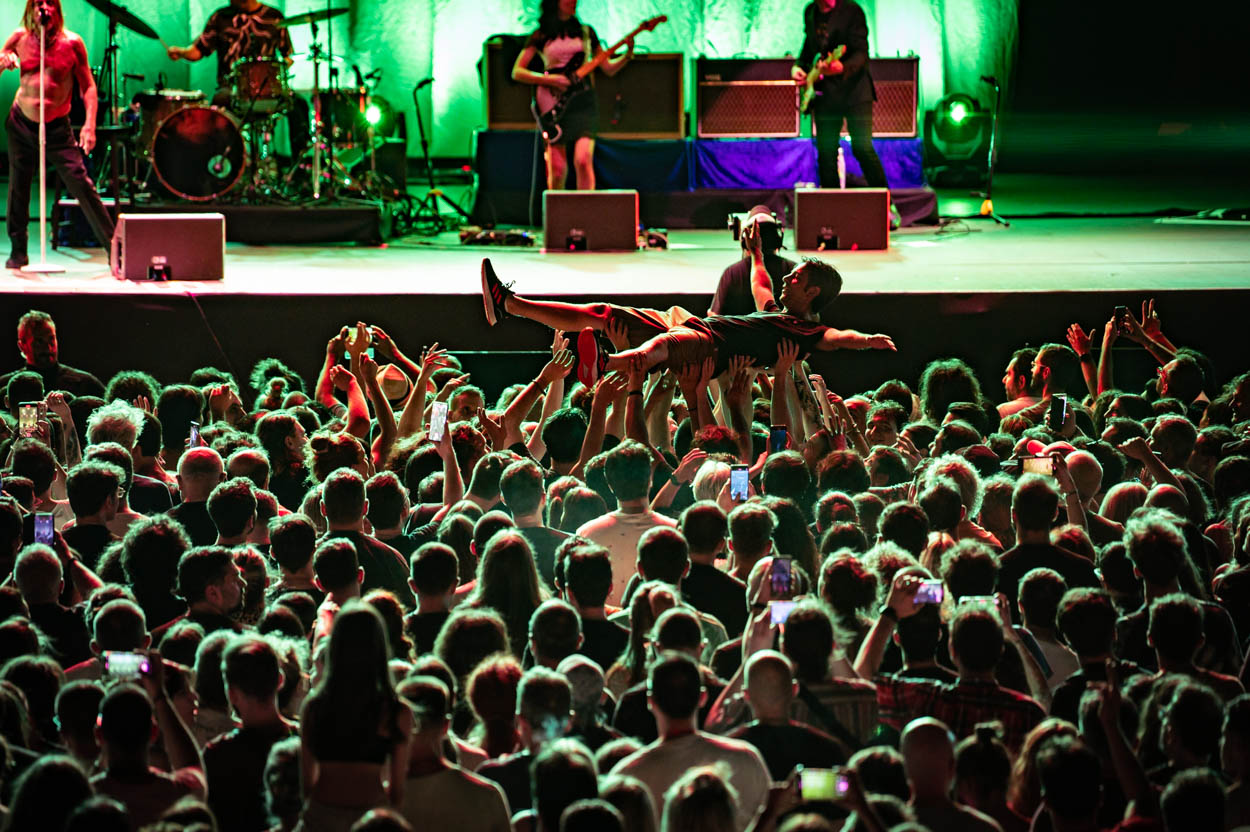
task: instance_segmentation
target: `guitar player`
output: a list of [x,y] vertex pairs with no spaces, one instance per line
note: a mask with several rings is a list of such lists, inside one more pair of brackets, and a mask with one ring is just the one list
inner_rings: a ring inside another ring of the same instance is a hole
[[[875,89],[868,65],[868,27],[863,9],[853,0],[813,0],[804,10],[804,43],[792,71],[792,77],[800,84],[805,82],[809,72],[820,71],[823,65],[824,78],[815,85],[818,93],[812,105],[821,187],[837,187],[837,151],[842,124],[845,119],[851,140],[852,151],[862,170],[869,187],[886,188],[887,184],[883,169],[872,143],[872,117]],[[834,51],[839,46],[846,46],[841,59],[816,64],[818,60]]]
[[[577,0],[541,0],[539,25],[518,57],[512,71],[514,81],[538,86],[537,99],[540,109],[544,109],[544,100],[557,97],[570,86],[570,79],[558,71],[579,55],[588,62],[604,51],[593,27],[582,23],[576,16]],[[568,148],[573,148],[573,160],[578,190],[595,190],[593,155],[598,123],[597,100],[591,89],[571,99],[560,119],[558,133],[553,140],[545,134],[547,181],[548,190],[564,190],[568,165]],[[615,75],[634,55],[633,38],[626,41],[627,53],[607,60],[601,67],[608,76]],[[536,72],[527,68],[536,56],[541,56],[545,72]]]

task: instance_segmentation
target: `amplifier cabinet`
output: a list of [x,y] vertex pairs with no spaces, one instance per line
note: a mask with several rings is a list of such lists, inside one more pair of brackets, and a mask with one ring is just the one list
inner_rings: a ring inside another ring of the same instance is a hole
[[633,251],[638,249],[639,208],[639,193],[635,190],[565,191],[549,190],[544,193],[543,206],[544,250],[548,252],[579,251]]
[[888,189],[822,189],[795,189],[795,249],[800,250],[883,250],[889,247],[890,197]]
[[150,267],[159,266],[167,279],[184,280],[221,280],[224,276],[225,232],[225,216],[220,213],[156,214],[134,214],[122,213],[118,217],[110,251],[110,265],[113,275],[130,280],[151,279]]
[[790,76],[793,58],[739,59],[719,59],[699,58],[696,62],[697,93],[696,98],[697,135],[701,138],[794,138],[800,135],[800,115],[798,109],[798,88]]

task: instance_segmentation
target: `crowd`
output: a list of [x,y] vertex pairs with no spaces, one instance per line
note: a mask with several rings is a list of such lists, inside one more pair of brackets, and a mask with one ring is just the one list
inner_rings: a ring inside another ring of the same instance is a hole
[[[698,317],[602,304],[544,304],[513,293],[485,266],[487,321],[514,315],[557,326],[544,369],[488,398],[437,343],[410,353],[380,327],[358,323],[329,338],[322,370],[311,387],[277,358],[259,360],[248,379],[203,366],[183,381],[128,369],[107,382],[60,362],[54,320],[32,310],[17,325],[23,367],[1,378],[0,430],[0,794],[8,830],[476,830],[680,832],[1223,830],[1250,825],[1250,664],[1250,380],[1169,339],[1152,304],[1111,318],[1097,339],[1075,324],[1061,340],[1011,353],[998,391],[957,358],[934,359],[915,383],[891,378],[870,391],[830,390],[803,360],[816,349],[893,348],[891,338],[820,325],[842,283],[836,271],[813,260],[774,276],[749,233],[750,267],[737,270],[759,314]],[[1111,362],[1116,341],[1144,347],[1160,367],[1145,389],[1118,387]]]

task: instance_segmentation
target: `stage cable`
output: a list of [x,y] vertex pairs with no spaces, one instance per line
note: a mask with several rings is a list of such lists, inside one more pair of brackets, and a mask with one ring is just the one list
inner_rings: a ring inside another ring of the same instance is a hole
[[196,308],[205,328],[212,339],[219,353],[226,365],[227,371],[237,380],[238,376],[228,355],[221,343],[203,308],[198,299],[197,295],[190,291],[184,291],[184,295],[189,298]]

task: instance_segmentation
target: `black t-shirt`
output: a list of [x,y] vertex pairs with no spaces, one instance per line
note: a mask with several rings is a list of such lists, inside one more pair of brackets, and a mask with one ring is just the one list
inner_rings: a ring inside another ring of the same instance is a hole
[[[1099,661],[1085,664],[1056,687],[1052,693],[1051,716],[1064,719],[1074,725],[1078,724],[1081,698],[1091,681],[1106,682],[1106,662]],[[1136,663],[1123,659],[1119,665],[1122,680],[1142,673],[1142,670]]]
[[261,832],[270,828],[263,774],[270,750],[275,743],[290,736],[293,732],[284,722],[272,726],[256,727],[239,727],[210,741],[203,751],[204,766],[209,792],[209,805],[217,819],[218,828],[248,832]]
[[709,336],[716,352],[716,374],[724,372],[733,356],[740,355],[750,356],[757,367],[771,367],[776,363],[780,341],[789,340],[798,345],[801,357],[816,351],[816,346],[828,328],[819,322],[807,321],[790,314],[778,311],[767,311],[738,316],[711,316],[704,318],[690,318],[684,325],[688,328]]
[[729,637],[737,637],[743,633],[748,616],[745,583],[709,564],[691,563],[689,572],[682,580],[680,588],[682,599],[698,610],[714,616],[724,625]]
[[768,725],[755,721],[739,728],[729,735],[733,738],[743,740],[754,746],[764,759],[773,780],[779,782],[785,781],[799,764],[809,768],[830,768],[844,764],[849,757],[848,751],[838,740],[812,727],[791,721],[785,725]]
[[168,512],[173,505],[173,501],[168,486],[157,479],[140,475],[134,475],[128,497],[128,504],[133,511],[146,515],[150,515]]
[[628,643],[630,633],[628,629],[606,619],[582,619],[583,643],[579,653],[597,662],[606,672],[620,656]]
[[1080,555],[1058,546],[1047,543],[1028,544],[1022,543],[1005,552],[999,559],[1000,567],[997,579],[998,590],[1004,593],[1010,601],[1016,623],[1020,623],[1017,604],[1018,586],[1020,579],[1032,569],[1044,567],[1058,572],[1064,579],[1069,589],[1080,587],[1099,587],[1100,583],[1095,573],[1093,563]]
[[309,486],[305,469],[301,467],[287,469],[279,474],[271,474],[268,490],[274,494],[280,505],[292,512],[299,512],[305,495]]
[[69,546],[73,549],[88,568],[95,570],[100,556],[109,544],[120,539],[104,525],[87,524],[89,525],[76,525],[62,531],[62,535]]
[[20,372],[33,372],[39,375],[43,381],[45,392],[58,391],[66,391],[76,396],[93,396],[103,398],[106,392],[104,384],[91,373],[64,365],[58,363],[46,368],[38,368],[28,365],[18,370],[13,371],[0,377],[0,389],[4,389],[12,376]]
[[543,526],[537,527],[522,527],[517,529],[530,544],[533,550],[535,564],[540,576],[549,588],[554,586],[554,572],[555,552],[559,545],[570,537],[569,533]]
[[89,634],[83,617],[71,609],[55,603],[30,605],[30,619],[51,640],[53,649],[63,668],[68,668],[92,657]]
[[351,540],[356,545],[358,562],[365,572],[361,589],[362,595],[374,589],[385,589],[394,593],[401,603],[409,609],[415,608],[415,600],[408,584],[409,570],[408,562],[397,550],[369,535],[356,531],[329,531],[319,539],[318,543],[334,538],[343,538]]
[[[623,735],[637,738],[645,744],[655,741],[658,737],[658,728],[654,717],[648,705],[647,682],[642,682],[628,689],[620,698],[613,718],[612,727]],[[726,686],[710,678],[712,673],[704,673],[704,683],[707,693],[706,700],[698,711],[698,724],[703,726],[713,705]]]
[[532,803],[529,768],[533,757],[529,751],[523,751],[518,753],[486,761],[478,769],[476,773],[480,776],[498,783],[506,797],[510,811],[514,814],[531,809]]
[[[1203,613],[1203,625],[1204,643],[1194,663],[1200,667],[1222,673],[1237,673],[1240,668],[1226,669],[1235,663],[1231,654],[1239,650],[1234,625],[1227,611],[1216,603],[1199,600]],[[1114,648],[1120,658],[1132,661],[1144,668],[1158,670],[1157,656],[1148,641],[1149,605],[1145,604],[1136,611],[1120,618],[1117,622],[1117,640]]]
[[443,625],[450,615],[450,611],[443,611],[420,614],[415,612],[407,615],[404,620],[404,632],[413,642],[415,655],[421,655],[433,651],[435,640]]
[[424,541],[413,536],[402,532],[398,535],[384,540],[377,538],[400,553],[406,560],[410,560],[411,556]]
[[183,502],[170,509],[166,514],[180,523],[186,532],[193,546],[207,546],[215,543],[218,536],[217,529],[208,512],[206,500],[197,502]]
[[[754,270],[750,257],[743,257],[723,271],[719,280],[709,311],[717,315],[748,315],[756,311],[754,298],[751,289],[751,281]],[[774,297],[780,297],[781,279],[795,268],[795,263],[774,253],[765,253],[764,258],[765,266],[772,281],[773,293]]]
[[187,610],[186,602],[170,593],[161,595],[145,596],[138,596],[138,602],[145,615],[145,619],[149,630],[154,630],[167,624],[183,616]]
[[194,45],[204,57],[217,52],[217,78],[219,87],[225,86],[231,66],[240,59],[291,55],[292,46],[288,29],[275,26],[283,17],[283,13],[262,3],[256,10],[249,12],[232,5],[218,9],[209,18],[202,33]]

